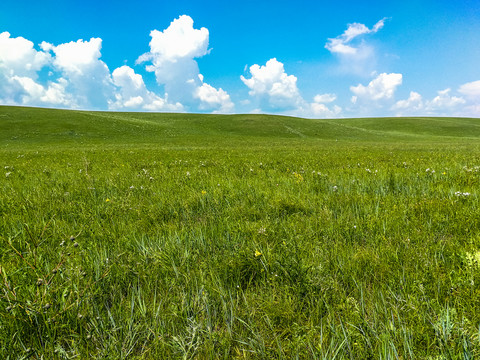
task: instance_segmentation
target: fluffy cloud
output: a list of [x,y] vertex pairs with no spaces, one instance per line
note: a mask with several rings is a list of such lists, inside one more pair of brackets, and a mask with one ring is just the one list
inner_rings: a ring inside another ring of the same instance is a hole
[[[51,56],[45,52],[35,50],[32,42],[22,37],[12,38],[8,32],[4,32],[0,34],[0,101],[5,104],[20,104],[25,105],[34,104],[38,105],[42,102],[39,98],[47,99],[46,89],[35,81],[38,79],[38,71],[51,62]],[[51,94],[55,87],[52,87],[49,93]]]
[[[185,111],[184,103],[193,111],[198,110],[220,112],[233,112],[234,105],[227,92],[221,88],[217,89],[203,81],[195,58],[208,54],[209,34],[207,28],[193,29],[193,19],[187,16],[181,16],[162,32],[155,30],[151,32],[150,52],[140,56],[137,62],[152,62],[145,68],[155,74],[158,83],[164,85],[165,93],[163,97],[147,90],[142,76],[127,66],[122,66],[111,73],[107,65],[101,60],[102,38],[92,38],[88,41],[80,40],[57,45],[46,42],[40,43],[40,50],[36,50],[32,42],[21,37],[13,38],[6,32],[0,34],[0,103],[39,106],[65,107],[69,108],[162,111]],[[46,66],[49,71],[42,72],[42,81],[39,81],[39,74]]]
[[223,113],[229,113],[233,111],[234,105],[231,101],[229,96],[227,92],[220,88],[218,90],[208,84],[204,83],[197,88],[193,96],[201,101],[200,106],[200,110],[218,109],[214,112]]
[[450,115],[459,116],[466,116],[478,114],[475,109],[474,104],[467,104],[467,101],[462,97],[451,95],[451,89],[448,88],[437,92],[437,96],[430,100],[424,100],[419,93],[412,91],[408,99],[398,101],[390,108],[395,111],[397,116],[410,115],[421,115],[444,116]]
[[329,38],[324,47],[339,58],[340,64],[339,68],[341,72],[347,73],[351,73],[362,76],[370,73],[375,70],[376,58],[374,47],[370,45],[363,40],[364,35],[376,33],[384,26],[385,18],[379,21],[370,29],[363,24],[357,23],[349,24],[344,33],[334,38]]
[[317,101],[322,99],[318,97],[324,96],[322,95],[318,95],[314,97],[314,102],[310,104],[309,104],[311,116],[319,118],[333,118],[337,117],[341,114],[342,110],[342,108],[337,105],[335,105],[331,108],[330,108],[322,101]]
[[396,111],[398,116],[406,114],[420,114],[420,112],[424,110],[424,103],[421,95],[415,91],[411,91],[408,99],[404,100],[399,100],[392,106],[392,110]]
[[249,94],[260,99],[263,107],[284,109],[295,108],[301,104],[303,100],[300,95],[296,84],[297,78],[293,75],[287,75],[284,69],[284,65],[274,58],[266,62],[266,65],[262,66],[255,64],[250,67],[251,78],[248,79],[241,75],[242,82],[250,89]]
[[[36,106],[49,106],[75,108],[89,108],[104,109],[112,97],[115,90],[108,68],[104,62],[100,60],[101,52],[101,39],[93,38],[89,41],[80,40],[73,42],[56,46],[45,42],[40,45],[41,51],[36,50],[32,42],[21,37],[11,38],[9,33],[1,33],[0,38],[0,98],[3,103]],[[50,70],[48,80],[43,84],[38,81],[38,72],[47,66]]]
[[360,50],[360,46],[355,46],[351,44],[354,39],[362,35],[366,34],[375,33],[379,31],[384,25],[384,18],[375,24],[371,30],[363,24],[355,23],[349,24],[347,30],[341,35],[335,38],[329,38],[327,43],[325,44],[325,48],[331,52],[344,55],[354,55],[358,54]]
[[75,95],[76,103],[75,107],[84,108],[103,109],[109,102],[113,101],[115,89],[108,66],[100,59],[102,42],[101,38],[91,38],[88,42],[81,39],[75,42],[64,43],[57,46],[44,42],[41,45],[42,50],[54,53],[53,62],[53,66],[54,70],[59,72],[68,83],[66,90]]
[[465,108],[465,116],[480,117],[480,80],[462,84],[458,90],[458,92],[462,94],[467,98],[468,102]]
[[150,34],[151,38],[150,45],[150,52],[144,54],[137,59],[137,63],[152,62],[145,67],[147,71],[154,72],[158,84],[164,85],[166,93],[169,99],[183,104],[189,107],[196,107],[203,110],[207,109],[212,110],[229,112],[233,110],[233,105],[227,92],[222,89],[216,89],[203,81],[203,77],[199,71],[198,64],[194,59],[208,54],[209,34],[207,28],[194,29],[192,17],[183,15],[173,21],[168,28],[163,31],[153,30]]
[[261,66],[257,64],[252,65],[249,69],[251,76],[250,78],[240,77],[243,83],[250,89],[249,93],[259,104],[260,108],[256,108],[253,112],[259,112],[264,111],[296,116],[329,118],[338,116],[342,110],[339,106],[335,105],[330,108],[326,105],[333,102],[337,98],[335,94],[319,94],[315,96],[313,102],[309,103],[303,99],[297,86],[297,78],[293,75],[288,75],[285,71],[283,63],[279,62],[275,57],[266,62],[266,64]]
[[316,95],[314,98],[314,102],[319,103],[330,103],[336,100],[337,98],[338,97],[334,94],[324,94],[320,95]]
[[34,49],[34,44],[30,41],[22,37],[12,38],[8,32],[0,33],[0,72],[6,76],[26,76],[36,78],[37,76],[37,72],[51,61],[51,58],[49,54],[42,51],[38,51]]
[[437,96],[426,104],[426,110],[430,112],[450,110],[454,109],[458,106],[464,104],[466,102],[463,98],[455,96],[451,96],[450,93],[451,89],[447,87],[447,89],[439,91]]
[[457,92],[459,92],[464,95],[472,99],[480,100],[480,80],[478,80],[461,85]]
[[350,89],[354,94],[352,101],[354,103],[359,99],[370,101],[375,101],[392,98],[397,87],[402,84],[402,74],[394,73],[387,74],[387,73],[380,74],[374,79],[366,86],[360,84],[356,86],[351,86]]
[[167,100],[160,97],[147,89],[141,75],[135,73],[133,69],[126,65],[114,70],[112,74],[113,82],[120,90],[115,95],[115,101],[110,103],[109,108],[113,110],[118,110],[122,109],[133,110],[160,111],[183,111],[183,106],[179,103],[173,104],[169,104]]

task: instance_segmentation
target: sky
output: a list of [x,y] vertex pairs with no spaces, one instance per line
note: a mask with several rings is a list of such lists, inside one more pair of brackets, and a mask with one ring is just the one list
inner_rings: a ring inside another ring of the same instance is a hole
[[264,113],[316,118],[413,116],[455,116],[480,117],[480,4],[479,0],[449,1],[444,0],[420,1],[288,1],[214,0],[194,1],[125,1],[3,0],[0,10],[0,104],[88,110],[210,113]]

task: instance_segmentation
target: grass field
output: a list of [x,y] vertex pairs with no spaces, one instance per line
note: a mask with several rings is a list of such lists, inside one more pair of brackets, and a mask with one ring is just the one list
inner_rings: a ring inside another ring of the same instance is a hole
[[105,113],[0,107],[0,359],[241,359],[471,359],[480,358],[480,210],[478,201],[480,180],[480,119],[408,118],[316,120],[262,115],[220,115]]

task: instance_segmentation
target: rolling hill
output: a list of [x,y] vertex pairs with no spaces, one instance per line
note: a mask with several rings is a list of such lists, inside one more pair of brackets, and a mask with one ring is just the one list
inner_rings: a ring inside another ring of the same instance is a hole
[[466,118],[435,118],[425,117],[391,118],[329,119],[307,119],[283,116],[252,114],[232,115],[100,112],[0,106],[0,148],[51,146],[76,146],[133,144],[200,147],[211,146],[227,147],[246,142],[252,145],[265,145],[265,141],[269,141],[272,145],[289,143],[314,143],[319,141],[414,142],[468,142],[480,140],[480,119]]

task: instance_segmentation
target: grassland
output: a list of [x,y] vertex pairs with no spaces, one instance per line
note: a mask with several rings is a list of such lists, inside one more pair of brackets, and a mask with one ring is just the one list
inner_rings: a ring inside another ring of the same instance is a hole
[[316,120],[260,115],[220,115],[103,113],[0,107],[0,359],[234,359],[474,359],[480,357],[480,215],[478,200],[480,179],[480,119],[418,118]]

